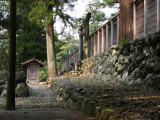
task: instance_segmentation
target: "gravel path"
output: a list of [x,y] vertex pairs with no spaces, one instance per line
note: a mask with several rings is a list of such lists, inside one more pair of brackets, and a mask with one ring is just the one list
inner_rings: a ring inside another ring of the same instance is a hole
[[16,111],[6,111],[4,110],[5,106],[5,98],[0,98],[0,120],[95,120],[93,117],[86,115],[81,112],[77,111],[71,111],[67,109],[63,109],[57,104],[55,100],[54,94],[46,85],[42,85],[37,84],[33,85],[29,85],[29,89],[30,97],[20,98],[22,97],[16,98]]

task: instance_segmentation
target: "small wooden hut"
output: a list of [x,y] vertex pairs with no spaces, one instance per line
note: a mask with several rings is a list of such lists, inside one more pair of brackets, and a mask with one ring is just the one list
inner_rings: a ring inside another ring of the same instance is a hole
[[23,67],[25,71],[27,82],[27,83],[31,84],[36,83],[38,83],[39,79],[39,75],[40,67],[43,67],[44,65],[45,64],[35,58],[34,56],[33,58],[22,63]]

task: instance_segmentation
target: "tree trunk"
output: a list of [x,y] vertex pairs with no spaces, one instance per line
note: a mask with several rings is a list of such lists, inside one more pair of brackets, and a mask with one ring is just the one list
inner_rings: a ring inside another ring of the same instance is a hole
[[9,48],[9,72],[10,76],[8,80],[7,86],[7,90],[6,105],[6,109],[9,110],[15,110],[15,79],[16,63],[16,0],[10,0],[10,33]]
[[119,31],[120,29],[119,36],[119,44],[123,39],[128,40],[132,40],[133,38],[133,9],[132,0],[120,0],[120,26]]
[[57,76],[57,71],[56,56],[55,48],[54,37],[53,22],[53,14],[51,14],[52,10],[52,6],[50,6],[49,5],[48,10],[46,14],[46,39],[47,55],[48,71],[48,82],[50,82],[53,78],[53,77]]

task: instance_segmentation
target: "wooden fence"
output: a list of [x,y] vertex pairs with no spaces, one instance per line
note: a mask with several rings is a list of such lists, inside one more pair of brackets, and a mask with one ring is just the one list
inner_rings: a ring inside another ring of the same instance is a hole
[[[160,30],[160,0],[134,0],[133,3],[133,31],[134,31],[133,35],[133,39],[136,39],[144,36],[148,34],[153,33]],[[111,47],[114,45],[117,45],[119,40],[119,31],[120,33],[119,24],[119,13],[118,13],[114,16],[108,21],[103,25],[96,31],[92,34],[90,35],[87,41],[88,53],[88,57],[94,56],[102,52],[106,51]],[[71,64],[78,63],[76,62],[80,61],[79,54],[79,48],[76,49],[64,62],[62,65],[62,66],[59,71],[59,75],[60,74],[66,69],[67,70],[71,70],[72,66]]]
[[137,0],[133,2],[133,7],[134,21],[133,19],[134,25],[134,39],[142,37],[148,34],[153,33],[160,30],[160,0]]

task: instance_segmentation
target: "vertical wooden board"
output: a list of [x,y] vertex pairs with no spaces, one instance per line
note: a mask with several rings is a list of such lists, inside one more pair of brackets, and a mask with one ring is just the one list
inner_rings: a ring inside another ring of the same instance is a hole
[[144,36],[144,2],[142,1],[137,3],[136,4],[136,38],[140,38],[140,37]]
[[106,50],[106,24],[103,28],[103,36],[104,34],[103,41],[104,41],[103,48],[105,52]]
[[155,0],[147,0],[147,25],[146,23],[147,27],[147,32],[148,34],[153,33],[157,31],[157,1]]
[[92,52],[91,55],[94,56],[94,33],[91,37],[92,44],[91,49]]
[[95,45],[96,50],[95,53],[98,54],[98,33],[98,32],[94,34],[96,34]]
[[113,45],[117,45],[117,19],[114,19],[113,22]]
[[111,23],[109,23],[108,26],[108,46],[110,49],[111,45]]
[[103,52],[102,51],[102,29],[100,29],[99,32],[99,53]]

